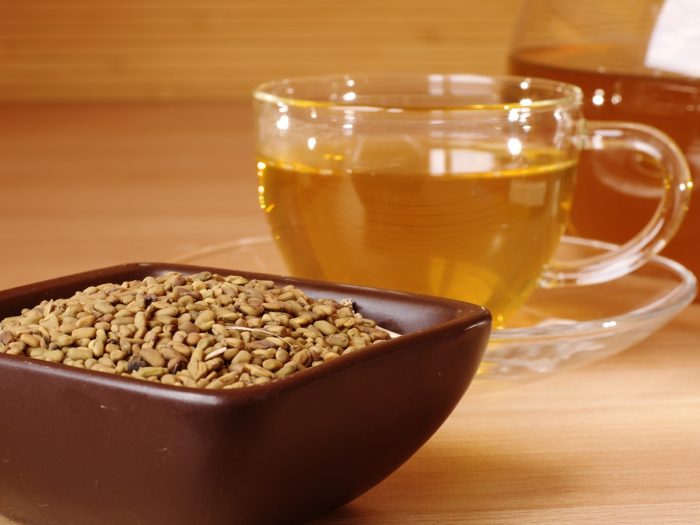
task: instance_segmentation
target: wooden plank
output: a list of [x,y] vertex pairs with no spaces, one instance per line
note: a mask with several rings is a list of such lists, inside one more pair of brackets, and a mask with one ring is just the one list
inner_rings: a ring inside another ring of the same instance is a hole
[[343,72],[374,71],[462,72],[503,73],[507,49],[521,0],[421,0],[376,2],[369,0],[357,0],[351,4],[318,0],[247,2],[209,2],[151,0],[119,2],[112,0],[99,3],[84,1],[53,2],[32,0],[21,3],[4,2],[0,7],[0,100],[83,99],[173,99],[246,98],[256,84],[268,79],[289,76]]

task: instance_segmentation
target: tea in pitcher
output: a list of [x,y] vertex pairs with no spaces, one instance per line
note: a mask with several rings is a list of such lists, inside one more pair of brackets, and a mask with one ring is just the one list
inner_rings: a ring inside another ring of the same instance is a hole
[[[599,44],[581,45],[562,45],[554,47],[518,49],[510,58],[510,70],[514,74],[554,79],[578,85],[584,90],[584,115],[591,120],[607,120],[639,122],[659,128],[673,138],[685,154],[695,179],[700,179],[700,78],[664,73],[635,64],[643,64],[644,47]],[[599,152],[584,151],[581,156],[576,194],[576,202],[598,202],[598,207],[573,205],[571,217],[571,232],[579,236],[623,243],[637,233],[653,214],[661,193],[662,176],[659,165],[646,155],[628,151]],[[663,253],[683,263],[696,274],[700,274],[700,204],[692,204],[683,224]],[[688,55],[689,61],[698,59]]]

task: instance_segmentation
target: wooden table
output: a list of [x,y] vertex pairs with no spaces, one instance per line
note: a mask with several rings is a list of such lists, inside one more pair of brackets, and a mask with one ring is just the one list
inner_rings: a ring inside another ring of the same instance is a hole
[[[362,497],[314,523],[539,523],[700,523],[700,305],[693,305],[658,333],[630,350],[589,367],[487,393],[474,384],[448,421],[416,455],[388,479]],[[267,232],[257,206],[253,170],[251,113],[246,104],[101,104],[0,106],[0,240],[2,247],[0,289],[94,267],[135,260],[170,260],[202,245]]]

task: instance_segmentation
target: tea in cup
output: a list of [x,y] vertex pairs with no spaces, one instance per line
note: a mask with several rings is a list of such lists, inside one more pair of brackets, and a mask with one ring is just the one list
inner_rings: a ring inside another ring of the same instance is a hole
[[[537,287],[602,282],[632,271],[661,249],[677,228],[686,210],[690,184],[687,165],[671,141],[655,129],[635,124],[586,122],[581,115],[581,90],[575,86],[541,79],[463,75],[348,75],[268,82],[255,91],[259,198],[275,239],[293,275],[448,297],[484,305],[491,310],[497,325]],[[634,240],[619,250],[594,260],[558,262],[552,259],[569,218],[580,150],[585,149],[641,149],[655,156],[665,168],[668,181],[664,204],[651,222]]]

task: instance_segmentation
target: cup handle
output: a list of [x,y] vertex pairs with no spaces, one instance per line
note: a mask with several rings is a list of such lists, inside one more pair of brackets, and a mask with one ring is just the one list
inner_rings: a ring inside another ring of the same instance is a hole
[[637,235],[614,251],[583,259],[562,261],[553,260],[545,266],[539,282],[541,287],[549,288],[563,286],[593,284],[609,281],[629,273],[646,263],[649,259],[663,249],[673,236],[682,222],[688,208],[693,185],[688,164],[679,147],[667,135],[655,128],[637,123],[622,122],[584,121],[584,129],[581,135],[583,149],[598,150],[631,149],[650,155],[659,163],[664,173],[662,196],[654,214],[649,222]]

